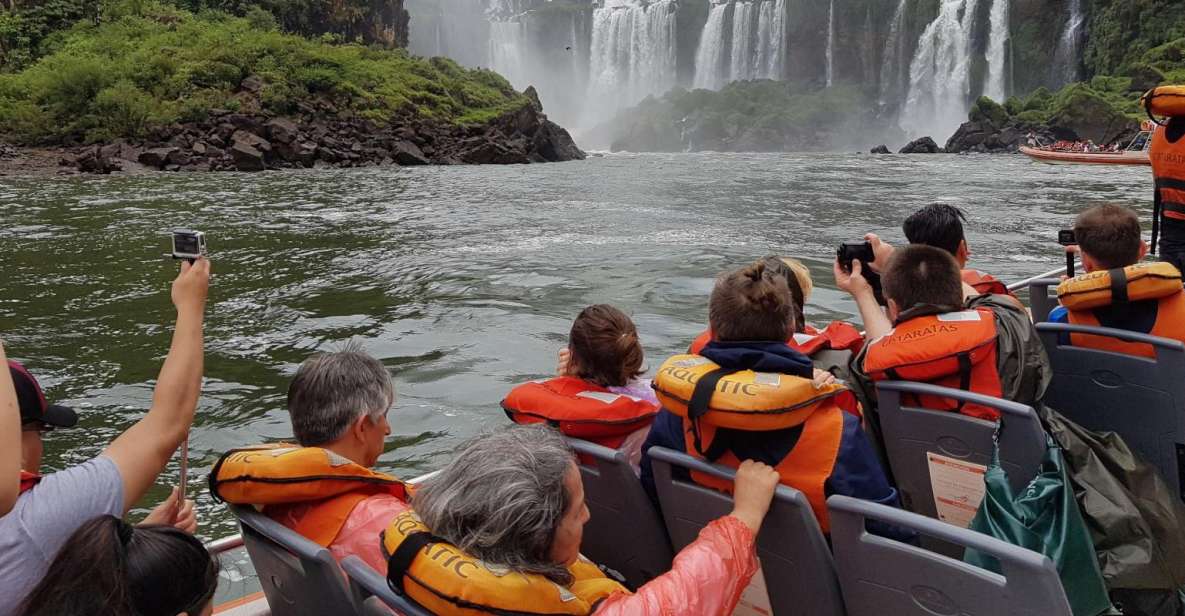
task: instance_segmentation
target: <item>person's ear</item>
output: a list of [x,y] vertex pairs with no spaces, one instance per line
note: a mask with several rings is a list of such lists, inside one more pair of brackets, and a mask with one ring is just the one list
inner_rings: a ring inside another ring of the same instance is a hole
[[896,321],[896,320],[900,314],[900,310],[898,305],[896,301],[890,298],[891,299],[887,299],[888,316],[891,321]]
[[956,256],[961,260],[965,261],[969,258],[971,254],[969,248],[968,242],[964,239],[960,241]]
[[356,439],[360,441],[364,440],[369,430],[373,428],[370,418],[368,413],[364,413],[355,421],[351,428],[352,431]]
[[1149,251],[1149,247],[1147,242],[1141,238],[1139,256],[1139,260],[1143,260],[1147,255]]

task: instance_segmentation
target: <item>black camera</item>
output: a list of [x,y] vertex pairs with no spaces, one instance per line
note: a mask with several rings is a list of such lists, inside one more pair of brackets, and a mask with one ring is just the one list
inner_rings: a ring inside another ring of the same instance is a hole
[[203,232],[190,230],[179,229],[172,232],[172,257],[175,259],[184,259],[192,262],[201,257],[206,256],[207,252],[206,239]]
[[1058,233],[1058,243],[1063,246],[1073,246],[1078,244],[1074,230],[1070,229],[1071,230],[1060,230]]
[[877,302],[882,306],[888,305],[883,295],[880,274],[872,270],[870,264],[876,259],[871,243],[867,241],[845,242],[837,248],[837,258],[844,271],[850,273],[852,269],[852,261],[859,261],[861,265],[861,274],[868,282],[872,288]]

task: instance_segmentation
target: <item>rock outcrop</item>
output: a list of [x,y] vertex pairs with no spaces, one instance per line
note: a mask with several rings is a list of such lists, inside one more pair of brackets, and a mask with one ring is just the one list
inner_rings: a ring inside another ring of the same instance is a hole
[[870,150],[870,154],[890,154],[891,152],[887,146],[882,144],[875,147]]
[[901,154],[934,154],[944,152],[930,136],[925,136],[909,143],[898,152]]

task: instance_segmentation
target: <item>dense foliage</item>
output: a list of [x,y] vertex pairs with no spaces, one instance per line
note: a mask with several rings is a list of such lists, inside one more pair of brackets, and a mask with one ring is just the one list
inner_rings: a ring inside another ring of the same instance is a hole
[[1185,37],[1185,13],[1182,9],[1180,0],[1093,0],[1091,4],[1091,18],[1089,24],[1089,35],[1085,52],[1084,63],[1090,75],[1108,75],[1127,74],[1133,67],[1147,62],[1145,55],[1152,49]]
[[[292,113],[302,104],[315,103],[336,113],[356,114],[382,123],[396,114],[414,114],[460,123],[481,122],[529,103],[495,72],[465,70],[450,60],[413,58],[401,50],[388,50],[353,44],[332,44],[280,32],[258,15],[243,18],[208,10],[199,14],[142,0],[131,0],[139,5],[122,12],[106,12],[98,24],[88,18],[45,38],[40,47],[46,55],[21,72],[0,74],[0,123],[13,139],[26,143],[54,143],[139,136],[154,125],[200,118],[214,109]],[[251,75],[263,83],[256,93],[243,92],[242,83]]]

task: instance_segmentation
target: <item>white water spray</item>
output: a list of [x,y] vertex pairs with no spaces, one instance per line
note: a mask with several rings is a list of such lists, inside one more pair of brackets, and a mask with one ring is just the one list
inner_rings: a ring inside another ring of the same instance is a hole
[[886,40],[880,77],[879,104],[885,106],[900,93],[905,77],[905,49],[903,36],[905,13],[909,0],[900,0],[891,23]]
[[737,2],[734,7],[729,81],[737,81],[750,79],[754,61],[752,30],[753,21],[752,16],[753,2]]
[[828,16],[828,34],[826,52],[826,87],[832,87],[834,78],[834,50],[835,28],[834,0],[830,0]]
[[1071,83],[1079,80],[1080,51],[1082,35],[1086,20],[1086,16],[1083,10],[1082,0],[1069,0],[1069,16],[1055,52],[1053,67],[1055,72],[1054,77],[1063,83]]
[[641,3],[635,0],[607,0],[604,6],[595,10],[593,16],[590,68],[590,95],[596,107],[611,113],[617,109],[635,104],[647,96],[665,93],[675,85],[677,74],[676,39],[677,35],[676,0],[658,0],[648,3]]
[[700,40],[696,55],[694,87],[714,90],[723,86],[727,79],[724,66],[725,58],[725,23],[731,6],[725,3],[711,5],[708,19],[702,31]]
[[1010,18],[1010,0],[993,0],[990,16],[990,34],[987,52],[988,71],[984,91],[985,95],[998,102],[1003,103],[1008,94],[1007,89],[1005,65],[1007,56],[1007,48],[1010,36],[1009,22]]
[[917,50],[911,63],[909,91],[900,124],[903,130],[913,135],[931,132],[936,139],[948,136],[966,119],[971,96],[970,67],[972,33],[979,0],[943,0],[938,17],[928,25],[920,38]]
[[756,53],[755,77],[771,79],[782,79],[788,42],[787,0],[768,0],[761,3],[758,21],[758,46]]

